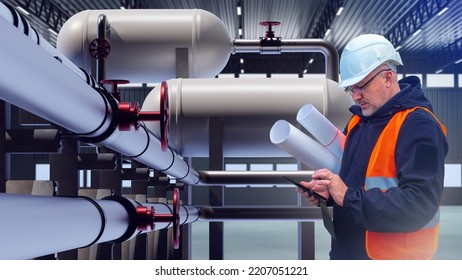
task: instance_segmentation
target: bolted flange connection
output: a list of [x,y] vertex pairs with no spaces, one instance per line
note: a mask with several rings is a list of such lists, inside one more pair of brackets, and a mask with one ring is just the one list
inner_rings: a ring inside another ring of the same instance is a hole
[[136,102],[132,106],[130,102],[121,102],[118,104],[119,114],[119,130],[124,131],[130,131],[131,127],[134,127],[135,131],[139,129],[140,122],[149,121],[160,121],[160,138],[161,143],[162,151],[166,151],[168,148],[169,120],[169,103],[167,82],[163,81],[161,84],[160,97],[160,111],[140,111],[139,104],[140,103]]
[[141,231],[151,230],[155,230],[155,223],[172,223],[173,231],[173,238],[174,248],[177,249],[179,248],[180,240],[180,207],[179,200],[180,202],[179,193],[179,189],[175,188],[173,192],[173,196],[172,213],[164,214],[160,214],[155,213],[154,207],[149,207],[149,210],[147,206],[140,206],[136,207],[137,219],[137,229]]

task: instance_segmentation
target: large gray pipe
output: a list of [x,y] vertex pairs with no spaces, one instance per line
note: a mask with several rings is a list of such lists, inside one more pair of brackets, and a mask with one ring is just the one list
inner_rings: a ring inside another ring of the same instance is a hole
[[[270,142],[269,135],[270,129],[278,119],[284,119],[299,127],[301,126],[296,120],[297,113],[302,106],[309,103],[325,116],[337,127],[342,131],[350,116],[349,108],[353,103],[352,99],[341,89],[337,88],[337,83],[331,80],[323,78],[277,78],[271,79],[250,78],[246,79],[174,79],[168,81],[170,103],[170,145],[182,155],[188,157],[207,157],[209,152],[209,128],[208,121],[210,117],[223,117],[223,153],[225,157],[290,157],[290,155]],[[154,88],[146,98],[142,110],[150,111],[159,106],[160,102],[160,89]],[[154,131],[159,131],[158,123],[148,123],[148,127]]]
[[[138,218],[136,210],[136,206],[154,207],[155,214],[172,214],[173,206],[160,203],[137,203],[129,199],[120,197],[108,197],[102,200],[94,200],[83,197],[55,197],[12,194],[0,194],[0,223],[2,227],[0,234],[0,259],[29,259],[40,256],[110,241],[119,242],[131,239],[138,234],[154,230],[149,227],[139,228],[137,222]],[[198,220],[198,208],[191,206],[180,206],[180,224],[190,223]],[[172,225],[168,222],[155,223],[155,230],[166,228]]]
[[[101,93],[101,89],[90,87],[88,81],[78,74],[66,64],[50,55],[50,51],[43,48],[13,25],[14,21],[12,14],[17,12],[11,12],[0,2],[1,11],[0,24],[1,35],[3,39],[0,48],[0,58],[2,70],[0,77],[0,98],[69,130],[82,137],[83,140],[107,147],[176,178],[188,184],[194,184],[198,182],[198,173],[194,170],[177,154],[172,150],[163,152],[158,137],[142,126],[138,131],[120,131],[116,129],[117,104],[110,98]],[[10,13],[10,19],[5,19],[4,14]],[[27,80],[22,79],[27,76]]]

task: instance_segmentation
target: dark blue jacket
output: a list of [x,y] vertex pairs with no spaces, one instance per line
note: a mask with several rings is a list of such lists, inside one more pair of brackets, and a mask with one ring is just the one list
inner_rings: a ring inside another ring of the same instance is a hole
[[412,76],[399,81],[402,90],[370,117],[363,116],[360,107],[355,105],[350,108],[351,113],[361,116],[360,124],[352,129],[345,145],[341,168],[339,175],[344,181],[348,188],[345,196],[343,208],[334,203],[334,223],[337,240],[332,242],[332,246],[330,254],[331,259],[368,259],[365,248],[365,230],[384,232],[408,232],[417,230],[427,223],[438,209],[443,190],[444,168],[444,161],[448,148],[446,139],[437,121],[427,112],[423,110],[418,110],[408,115],[400,130],[395,151],[395,157],[399,187],[390,189],[384,193],[377,188],[365,192],[364,187],[366,170],[371,153],[380,134],[391,118],[396,112],[417,106],[421,106],[432,109],[431,105],[422,92],[419,78]]

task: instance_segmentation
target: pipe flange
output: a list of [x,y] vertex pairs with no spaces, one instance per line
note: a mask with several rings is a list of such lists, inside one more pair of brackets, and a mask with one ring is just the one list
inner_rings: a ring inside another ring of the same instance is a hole
[[130,239],[134,234],[137,230],[138,226],[138,217],[136,208],[137,206],[130,200],[121,196],[116,195],[112,195],[110,196],[105,197],[101,200],[109,200],[117,202],[123,206],[127,212],[129,221],[128,220],[128,225],[127,229],[123,235],[116,239],[111,241],[111,242],[115,243],[119,243]]
[[[84,135],[80,135],[79,140],[83,142],[94,144],[102,142],[108,138],[114,133],[118,126],[119,115],[118,104],[114,97],[103,88],[101,89],[95,89],[102,97],[105,101],[106,105],[106,114],[105,119],[99,127],[93,131]],[[109,125],[106,130],[102,133],[96,136],[92,136],[86,137],[85,135],[90,135],[95,133],[99,131],[103,126],[106,122],[110,116],[110,121]],[[109,107],[111,108],[109,111]]]

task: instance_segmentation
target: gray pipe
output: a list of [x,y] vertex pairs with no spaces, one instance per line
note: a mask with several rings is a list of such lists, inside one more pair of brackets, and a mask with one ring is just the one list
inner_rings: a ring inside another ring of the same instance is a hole
[[239,185],[246,184],[266,184],[264,185],[271,184],[275,185],[280,184],[291,184],[282,177],[286,176],[296,181],[310,181],[313,171],[222,171],[202,170],[204,171],[199,171],[200,185],[231,185],[235,184]]
[[[120,242],[128,240],[141,233],[167,228],[171,226],[170,222],[155,223],[155,228],[137,228],[139,217],[135,207],[139,206],[154,207],[155,214],[171,214],[174,206],[160,203],[144,203],[140,204],[132,200],[117,196],[112,196],[99,200],[94,200],[84,197],[56,197],[9,194],[1,193],[0,198],[0,222],[2,229],[0,233],[0,259],[28,259],[59,252],[105,242]],[[198,218],[198,209],[193,206],[180,206],[180,224],[195,222]]]

